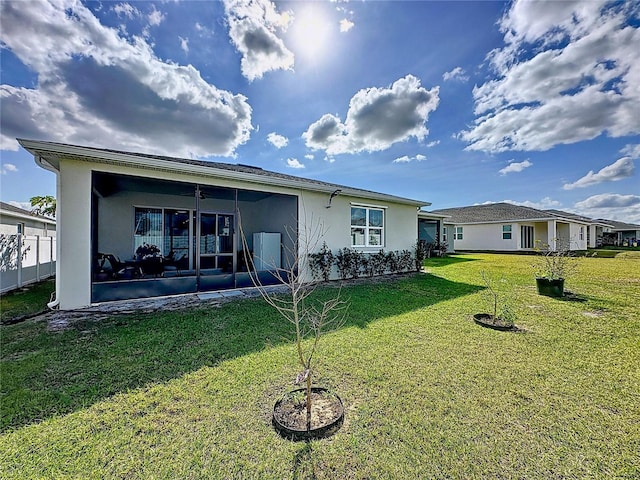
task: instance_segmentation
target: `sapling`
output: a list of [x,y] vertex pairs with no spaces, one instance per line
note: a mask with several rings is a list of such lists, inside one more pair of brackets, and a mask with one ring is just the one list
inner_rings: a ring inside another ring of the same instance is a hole
[[505,326],[513,326],[515,319],[515,313],[513,307],[514,299],[512,293],[502,293],[497,290],[494,280],[483,270],[480,272],[485,288],[485,295],[487,296],[492,307],[493,315],[493,320],[501,320]]
[[288,257],[288,265],[282,268],[274,266],[270,271],[279,283],[286,286],[286,294],[283,295],[267,288],[261,281],[251,256],[246,254],[249,250],[241,220],[239,226],[243,247],[251,281],[265,301],[294,326],[295,334],[297,361],[302,369],[295,379],[295,384],[304,384],[306,388],[306,423],[307,431],[311,430],[312,382],[314,362],[320,338],[323,332],[330,328],[335,329],[344,324],[348,302],[342,299],[340,288],[331,299],[321,300],[312,295],[319,284],[318,279],[314,279],[309,263],[312,250],[316,248],[324,233],[322,224],[311,219],[298,229],[286,228],[289,247],[284,247]]

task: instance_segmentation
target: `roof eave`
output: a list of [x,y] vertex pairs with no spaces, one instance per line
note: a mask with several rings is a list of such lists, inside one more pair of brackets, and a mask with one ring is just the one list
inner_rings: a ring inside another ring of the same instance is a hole
[[86,160],[90,159],[116,165],[127,166],[156,170],[186,173],[194,175],[232,180],[238,180],[256,184],[298,189],[326,193],[332,193],[337,187],[342,190],[341,195],[412,205],[418,207],[430,206],[430,202],[400,197],[382,193],[365,191],[345,186],[329,184],[324,185],[306,181],[300,177],[295,177],[286,179],[264,175],[233,171],[226,171],[218,168],[184,163],[179,163],[169,160],[143,157],[133,153],[115,152],[94,149],[90,147],[86,147],[22,139],[18,139],[19,143],[34,156],[37,164],[48,170],[59,172],[59,161],[62,156],[71,156]]

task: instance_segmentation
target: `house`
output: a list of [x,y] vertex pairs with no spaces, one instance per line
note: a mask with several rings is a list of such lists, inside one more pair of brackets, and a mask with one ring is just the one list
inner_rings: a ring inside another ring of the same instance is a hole
[[[246,258],[254,259],[261,268],[260,276],[263,281],[273,280],[270,270],[291,265],[290,251],[297,242],[296,235],[320,224],[325,232],[322,239],[331,250],[349,247],[365,252],[412,249],[417,239],[418,220],[417,213],[427,202],[277,173],[246,165],[209,162],[49,142],[19,139],[20,144],[33,155],[37,164],[57,174],[58,254],[56,304],[62,309],[73,309],[105,301],[239,288],[251,285]],[[244,251],[240,228],[244,233],[248,252]]]
[[56,222],[52,219],[34,214],[29,211],[0,201],[0,292],[5,293],[31,283],[43,280],[55,274]]
[[640,225],[621,222],[613,220],[601,219],[596,220],[609,226],[604,229],[603,245],[626,246],[640,246]]
[[605,233],[611,230],[612,224],[608,221],[600,219],[595,219],[568,212],[552,209],[546,209],[544,211],[557,216],[590,223],[587,230],[587,248],[597,248],[602,247]]
[[35,235],[49,237],[55,237],[56,233],[56,221],[43,216],[37,215],[27,210],[0,201],[0,234],[7,235],[21,234],[24,235]]
[[444,221],[447,231],[447,241],[457,251],[492,251],[503,252],[532,251],[542,245],[548,245],[552,249],[565,245],[572,250],[587,250],[587,233],[590,222],[586,219],[579,219],[573,215],[567,216],[509,203],[488,204],[435,210],[431,213],[448,216]]
[[436,249],[440,246],[445,246],[448,251],[453,251],[452,246],[452,242],[448,242],[448,228],[445,224],[447,217],[449,216],[427,211],[421,210],[418,213],[418,240],[425,242],[428,245]]

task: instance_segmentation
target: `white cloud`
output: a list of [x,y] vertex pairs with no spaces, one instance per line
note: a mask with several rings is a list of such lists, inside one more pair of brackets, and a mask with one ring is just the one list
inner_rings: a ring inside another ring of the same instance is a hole
[[306,158],[308,160],[312,160],[314,159],[314,155],[312,154],[307,154],[303,156],[305,157],[303,158]]
[[132,19],[140,16],[140,11],[128,3],[121,3],[113,6],[113,11],[120,17],[125,17],[129,19]]
[[549,197],[546,197],[541,200],[537,202],[527,200],[522,202],[511,200],[503,200],[499,202],[491,201],[484,202],[483,204],[502,203],[509,203],[515,205],[524,206],[528,207],[542,210],[547,209],[557,208],[562,206],[561,202],[554,200]]
[[351,21],[345,18],[345,19],[340,20],[340,32],[344,33],[347,32],[353,28],[355,24]]
[[603,134],[618,137],[640,133],[640,89],[636,88],[640,81],[640,68],[635,45],[640,44],[640,28],[630,21],[639,9],[637,2],[621,3],[601,1],[579,2],[545,2],[515,1],[501,22],[505,46],[490,53],[488,58],[498,77],[474,88],[476,121],[473,127],[460,133],[459,138],[469,143],[466,149],[493,152],[508,151],[543,151],[560,144],[568,144],[591,139]]
[[592,196],[582,201],[576,203],[576,207],[581,208],[625,208],[640,205],[640,195],[626,195],[610,193],[605,193]]
[[409,163],[415,161],[420,162],[426,159],[426,156],[425,156],[421,154],[417,154],[416,156],[410,157],[406,155],[394,159],[392,163]]
[[242,56],[241,65],[242,74],[250,81],[261,78],[265,72],[279,69],[286,70],[292,69],[294,64],[294,54],[287,49],[277,32],[285,32],[293,19],[293,14],[289,10],[279,14],[274,3],[267,0],[225,0],[224,4],[227,21],[229,25],[229,35],[234,45]]
[[163,62],[155,56],[151,47],[143,38],[136,37],[130,42],[120,37],[116,29],[105,27],[79,0],[62,0],[54,2],[0,2],[0,14],[3,19],[1,38],[4,47],[11,51],[39,77],[35,88],[20,88],[9,85],[0,85],[0,107],[2,116],[1,149],[18,149],[15,137],[45,139],[71,143],[136,150],[145,152],[185,156],[233,155],[237,146],[247,141],[251,131],[251,108],[243,95],[235,95],[207,83],[194,67]]
[[189,53],[189,48],[188,44],[189,42],[188,38],[184,38],[180,36],[179,35],[180,46],[183,51],[187,54]]
[[430,113],[437,108],[439,101],[439,90],[437,86],[429,90],[422,87],[419,79],[409,74],[395,82],[388,88],[370,88],[361,90],[352,97],[344,124],[336,115],[326,114],[310,126],[303,135],[308,148],[323,150],[330,155],[367,151],[369,152],[385,150],[395,143],[407,140],[412,137],[421,140],[429,133],[425,125]]
[[291,168],[297,169],[301,169],[305,168],[305,165],[301,163],[295,158],[291,158],[287,159],[287,166]]
[[626,195],[611,193],[605,193],[592,196],[576,203],[575,207],[578,212],[586,216],[594,218],[602,218],[622,221],[636,224],[640,224],[640,196],[631,194]]
[[521,162],[512,162],[507,166],[498,171],[503,176],[509,173],[515,173],[520,172],[529,167],[533,165],[529,160],[525,160]]
[[440,144],[440,140],[437,140],[429,142],[426,145],[426,147],[431,148],[439,144]]
[[288,145],[289,140],[285,137],[274,132],[267,134],[267,140],[273,145],[277,148],[280,149]]
[[443,73],[443,81],[456,81],[465,82],[469,80],[469,78],[466,74],[465,70],[460,67],[456,67],[451,71]]
[[147,15],[148,22],[149,20],[149,25],[154,26],[158,26],[164,20],[165,16],[163,13],[156,9],[155,5],[152,5],[152,10],[148,16]]
[[640,144],[628,144],[619,152],[623,154],[623,155],[628,156],[634,159],[640,158]]
[[572,183],[562,185],[564,190],[571,190],[577,188],[582,188],[601,183],[611,181],[618,181],[632,176],[634,172],[634,163],[631,157],[622,157],[612,164],[604,167],[596,173],[589,171],[585,176]]
[[9,163],[2,163],[2,165],[0,171],[1,175],[6,175],[10,173],[18,172],[18,168],[13,164]]

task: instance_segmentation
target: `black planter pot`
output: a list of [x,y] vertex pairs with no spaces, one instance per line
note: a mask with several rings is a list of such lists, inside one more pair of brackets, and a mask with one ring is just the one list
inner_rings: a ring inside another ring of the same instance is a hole
[[555,279],[551,280],[546,278],[536,278],[536,281],[538,294],[551,297],[560,298],[564,296],[564,279]]
[[272,421],[275,430],[284,438],[295,441],[305,441],[329,437],[338,431],[342,425],[344,420],[344,408],[341,400],[339,396],[325,388],[319,387],[312,387],[312,393],[318,393],[333,396],[338,406],[338,414],[330,421],[315,428],[308,430],[305,428],[293,428],[282,423],[279,419],[278,412],[284,402],[291,401],[291,397],[300,393],[305,394],[307,388],[302,388],[294,390],[284,395],[281,399],[276,402],[273,412]]

